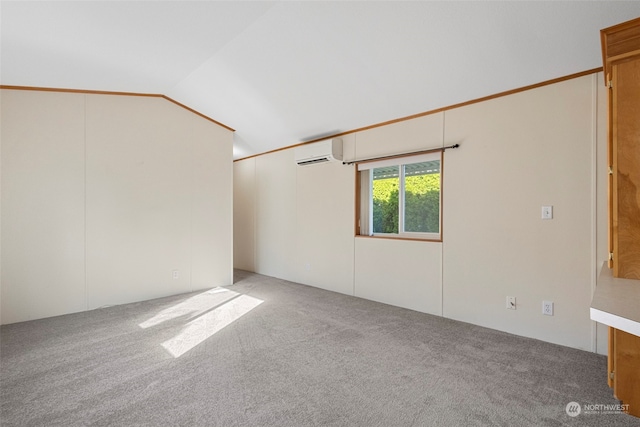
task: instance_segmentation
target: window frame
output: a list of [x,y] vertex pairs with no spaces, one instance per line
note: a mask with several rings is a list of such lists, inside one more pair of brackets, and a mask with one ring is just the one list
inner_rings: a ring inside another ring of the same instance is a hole
[[[419,241],[443,242],[443,179],[444,161],[443,148],[424,152],[393,156],[387,158],[366,160],[355,163],[356,184],[355,237]],[[404,216],[406,199],[405,192],[405,166],[431,160],[439,160],[440,165],[439,218],[439,232],[404,232],[405,220]],[[399,166],[398,229],[398,233],[373,233],[373,194],[372,196],[373,169],[384,166]],[[364,203],[363,198],[366,194],[367,201],[366,221],[362,221],[362,207]],[[363,184],[362,175],[367,170],[367,185],[368,189],[363,196]]]

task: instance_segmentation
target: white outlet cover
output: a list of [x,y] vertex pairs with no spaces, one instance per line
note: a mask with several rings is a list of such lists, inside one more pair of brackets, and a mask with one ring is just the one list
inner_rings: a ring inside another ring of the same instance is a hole
[[543,301],[542,306],[542,312],[544,315],[553,316],[554,307],[552,301]]

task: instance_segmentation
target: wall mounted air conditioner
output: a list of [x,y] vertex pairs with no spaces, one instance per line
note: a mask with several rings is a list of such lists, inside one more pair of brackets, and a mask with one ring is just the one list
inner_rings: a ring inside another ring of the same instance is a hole
[[295,148],[295,152],[294,154],[296,163],[302,166],[327,162],[342,161],[343,157],[343,153],[342,138],[333,138],[313,143],[302,145]]

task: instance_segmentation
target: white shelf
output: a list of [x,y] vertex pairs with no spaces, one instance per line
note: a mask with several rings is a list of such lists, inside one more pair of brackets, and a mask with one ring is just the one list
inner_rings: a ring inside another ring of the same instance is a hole
[[640,280],[614,278],[611,269],[604,263],[597,281],[596,289],[591,303],[590,314],[591,319],[596,321],[638,336],[640,336]]

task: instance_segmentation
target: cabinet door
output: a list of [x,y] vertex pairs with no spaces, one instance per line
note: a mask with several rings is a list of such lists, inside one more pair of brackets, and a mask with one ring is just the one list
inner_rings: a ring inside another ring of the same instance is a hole
[[613,75],[612,102],[612,147],[613,163],[612,208],[614,276],[623,278],[640,279],[640,114],[640,59],[616,63],[612,68]]
[[629,412],[631,415],[640,416],[640,337],[628,333],[614,328],[614,367],[615,371],[614,376],[614,396],[625,404],[629,404]]

